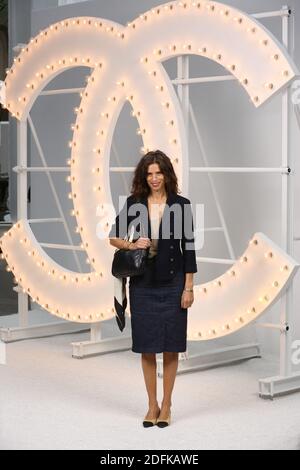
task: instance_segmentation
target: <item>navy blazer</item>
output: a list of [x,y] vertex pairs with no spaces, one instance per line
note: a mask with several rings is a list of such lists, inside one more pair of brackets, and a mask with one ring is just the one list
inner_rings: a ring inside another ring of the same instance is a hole
[[[155,269],[155,276],[157,280],[171,280],[176,274],[180,270],[186,273],[193,273],[197,272],[197,266],[194,242],[194,229],[193,218],[190,200],[177,194],[172,193],[168,195],[166,203],[160,223]],[[138,202],[132,194],[127,199],[121,211],[116,217],[108,236],[110,238],[114,237],[123,238],[129,233],[132,224],[138,232],[138,236],[133,238],[134,241],[141,237],[151,239],[151,226],[148,208],[148,198],[144,197]],[[135,211],[136,206],[132,208],[133,204],[143,203],[142,210]],[[176,208],[173,204],[180,210],[180,216],[176,217]],[[162,238],[162,230],[164,235]]]

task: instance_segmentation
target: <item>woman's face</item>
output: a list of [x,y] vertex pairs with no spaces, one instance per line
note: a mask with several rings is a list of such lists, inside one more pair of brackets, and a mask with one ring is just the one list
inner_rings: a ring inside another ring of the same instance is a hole
[[160,169],[159,165],[157,163],[153,163],[148,166],[147,177],[147,182],[150,188],[153,193],[158,192],[165,188],[164,187],[165,182],[164,180],[164,176]]

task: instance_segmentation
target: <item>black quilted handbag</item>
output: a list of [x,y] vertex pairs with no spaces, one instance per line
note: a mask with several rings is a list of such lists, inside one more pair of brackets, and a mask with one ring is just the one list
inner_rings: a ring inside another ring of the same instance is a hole
[[[115,251],[113,260],[112,265],[112,275],[117,278],[131,277],[140,275],[144,273],[146,266],[149,248],[143,249],[138,248],[134,250],[118,249]],[[131,233],[129,241],[132,241],[134,228],[132,225]],[[127,239],[127,235],[126,237],[123,239]]]

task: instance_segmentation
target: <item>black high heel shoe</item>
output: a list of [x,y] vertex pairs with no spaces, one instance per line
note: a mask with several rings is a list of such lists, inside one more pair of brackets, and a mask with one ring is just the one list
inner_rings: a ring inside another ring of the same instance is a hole
[[[157,421],[158,418],[150,419],[146,419],[146,416],[143,421],[143,425],[145,428],[152,427],[155,425],[156,425]],[[160,413],[160,408],[159,410],[158,417]]]
[[168,426],[169,424],[170,426],[171,418],[171,412],[170,410],[168,417],[166,419],[162,420],[161,419],[157,419],[156,423],[158,427],[163,428]]

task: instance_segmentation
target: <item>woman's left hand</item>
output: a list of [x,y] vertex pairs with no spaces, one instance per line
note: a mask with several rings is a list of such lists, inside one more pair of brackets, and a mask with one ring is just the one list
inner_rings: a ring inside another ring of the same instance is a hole
[[181,298],[181,308],[189,308],[192,304],[194,301],[194,293],[183,290]]

